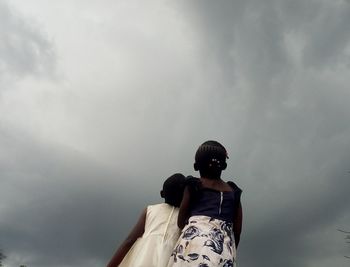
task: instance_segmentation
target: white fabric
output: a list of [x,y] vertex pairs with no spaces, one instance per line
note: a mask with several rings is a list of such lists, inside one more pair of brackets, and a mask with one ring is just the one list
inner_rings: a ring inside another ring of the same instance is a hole
[[124,258],[119,267],[166,267],[175,244],[179,238],[180,230],[177,225],[178,208],[175,208],[165,203],[160,204],[147,206],[147,211],[145,227],[145,231],[142,237],[137,240]]

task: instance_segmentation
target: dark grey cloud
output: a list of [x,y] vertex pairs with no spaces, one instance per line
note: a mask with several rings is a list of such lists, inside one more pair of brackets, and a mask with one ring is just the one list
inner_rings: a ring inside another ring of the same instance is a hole
[[[234,171],[244,188],[247,218],[240,254],[240,264],[248,266],[309,266],[325,256],[320,256],[317,251],[327,251],[327,257],[332,257],[329,243],[321,243],[322,235],[319,231],[335,231],[333,224],[347,213],[348,194],[349,178],[346,172],[349,162],[348,150],[346,145],[349,141],[348,115],[350,111],[346,103],[349,96],[346,89],[348,82],[334,72],[338,69],[348,65],[349,34],[347,24],[349,6],[343,2],[336,3],[295,1],[265,1],[225,2],[221,6],[209,1],[191,3],[192,7],[185,15],[199,32],[199,46],[205,55],[214,55],[205,63],[217,66],[219,75],[207,75],[214,86],[203,94],[208,106],[214,101],[211,95],[219,95],[221,120],[230,125],[225,128],[231,131],[233,141],[228,141],[234,154],[231,158]],[[311,240],[306,237],[317,231],[318,235]],[[240,111],[241,120],[234,119]],[[291,35],[294,43],[288,43]],[[290,50],[293,45],[298,49]],[[185,2],[184,9],[189,7]],[[228,105],[236,105],[235,109]]]
[[[108,168],[69,149],[44,143],[15,129],[7,130],[1,127],[0,136],[1,154],[0,158],[1,188],[0,192],[2,197],[0,208],[1,212],[0,244],[12,264],[23,264],[39,266],[90,266],[103,265],[123,236],[118,232],[128,230],[131,223],[136,219],[135,215],[145,206],[144,199],[138,197],[140,189],[126,182],[133,179],[130,175],[122,174]],[[131,214],[125,211],[125,205],[135,211]],[[130,200],[128,192],[133,192],[134,197]]]
[[[108,65],[99,65],[104,71],[90,79],[90,69],[76,81],[70,76],[72,95],[61,108],[67,115],[60,131],[46,139],[16,128],[5,124],[0,131],[1,194],[5,199],[1,204],[0,244],[9,255],[8,262],[14,266],[22,261],[31,266],[91,266],[104,265],[146,204],[160,201],[158,194],[162,179],[175,172],[192,173],[193,154],[199,144],[208,139],[217,139],[227,147],[230,157],[224,178],[234,180],[243,188],[244,226],[238,264],[248,266],[344,266],[344,247],[336,230],[340,226],[350,225],[348,208],[350,123],[349,119],[348,66],[349,36],[347,27],[349,4],[344,1],[250,1],[186,1],[171,3],[160,10],[166,13],[160,23],[151,19],[151,33],[140,26],[154,14],[145,9],[139,18],[133,8],[125,9],[133,14],[134,21],[105,20],[98,28],[109,36],[99,35],[101,43],[106,42],[117,49],[108,51],[127,58],[124,68],[113,73],[114,80],[108,76]],[[27,49],[27,60],[12,46],[13,62],[28,61],[21,67],[13,67],[18,78],[36,71],[51,54],[50,42],[33,41],[41,52],[37,58]],[[4,32],[34,31],[30,22],[21,19],[2,2],[3,13],[8,16]],[[76,132],[80,132],[64,146],[55,141]],[[110,5],[110,10],[121,12],[118,6]],[[85,6],[85,14],[102,15],[92,12]],[[30,40],[45,39],[43,33]],[[8,60],[2,65],[9,69],[12,63]],[[99,61],[91,55],[91,65]],[[48,118],[45,128],[53,124]],[[94,50],[97,56],[105,51]],[[177,44],[174,35],[182,39]],[[124,25],[122,30],[115,25]]]

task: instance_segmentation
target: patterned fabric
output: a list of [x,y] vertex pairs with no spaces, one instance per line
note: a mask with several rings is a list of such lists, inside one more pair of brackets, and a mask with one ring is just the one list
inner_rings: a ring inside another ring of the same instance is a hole
[[232,223],[217,219],[205,216],[193,216],[189,218],[189,222],[182,231],[181,235],[171,255],[168,267],[174,267],[179,266],[184,267],[188,266],[205,267],[231,267],[235,266],[235,262],[236,252],[232,228]]

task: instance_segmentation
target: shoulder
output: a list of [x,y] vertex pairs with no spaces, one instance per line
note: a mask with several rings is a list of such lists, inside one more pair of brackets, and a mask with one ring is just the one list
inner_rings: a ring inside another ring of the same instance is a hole
[[228,181],[227,183],[234,191],[238,191],[242,192],[243,190],[242,189],[238,187],[238,185],[231,181]]
[[227,184],[231,187],[234,192],[240,195],[242,193],[242,189],[241,188],[237,186],[237,184],[232,181],[228,181]]
[[149,214],[149,213],[154,211],[160,208],[160,206],[159,206],[160,204],[151,204],[153,205],[148,205],[146,208],[146,213]]
[[145,208],[147,208],[147,210],[152,209],[162,208],[163,207],[168,206],[168,204],[164,203],[156,203],[158,204],[153,204],[149,205]]
[[199,178],[192,176],[187,176],[185,180],[186,185],[191,185],[201,183]]
[[202,184],[199,178],[198,178],[191,176],[187,176],[186,179],[185,184],[188,189],[191,192],[189,193],[194,193],[200,191],[201,187],[202,189]]
[[164,210],[171,210],[172,208],[172,206],[166,203],[160,203],[156,204],[148,205],[146,209],[147,209],[147,212],[155,211]]

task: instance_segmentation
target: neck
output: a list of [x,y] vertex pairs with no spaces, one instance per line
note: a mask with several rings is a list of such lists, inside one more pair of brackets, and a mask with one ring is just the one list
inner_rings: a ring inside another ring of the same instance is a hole
[[217,181],[222,179],[219,177],[205,176],[201,176],[201,179],[210,180]]

